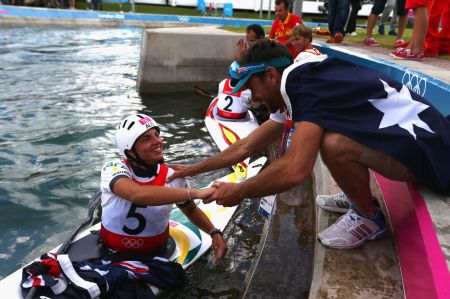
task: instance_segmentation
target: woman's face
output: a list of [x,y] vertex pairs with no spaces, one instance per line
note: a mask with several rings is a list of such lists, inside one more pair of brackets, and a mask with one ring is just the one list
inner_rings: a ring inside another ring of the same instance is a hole
[[310,45],[309,39],[306,38],[302,36],[296,35],[292,37],[292,44],[298,53],[302,52],[305,49]]
[[140,158],[150,164],[155,164],[163,160],[163,141],[160,136],[159,130],[152,128],[147,131],[140,136],[136,141],[134,145],[134,148]]

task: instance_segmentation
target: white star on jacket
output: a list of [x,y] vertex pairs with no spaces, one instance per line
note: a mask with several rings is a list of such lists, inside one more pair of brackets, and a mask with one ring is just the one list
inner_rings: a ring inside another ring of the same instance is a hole
[[370,99],[368,100],[375,108],[384,113],[384,115],[380,123],[379,128],[380,129],[396,125],[406,130],[417,140],[413,125],[421,128],[431,133],[434,133],[428,125],[428,124],[423,121],[419,118],[418,114],[428,108],[429,106],[420,102],[412,100],[410,92],[406,86],[402,85],[400,92],[390,86],[384,81],[380,79],[387,94],[387,98],[375,99]]

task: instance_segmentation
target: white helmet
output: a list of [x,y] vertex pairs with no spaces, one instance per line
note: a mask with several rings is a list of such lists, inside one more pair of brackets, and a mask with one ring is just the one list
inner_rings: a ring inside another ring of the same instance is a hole
[[116,133],[116,143],[119,150],[122,155],[125,155],[125,150],[130,150],[133,146],[138,137],[150,129],[155,128],[160,131],[159,125],[150,117],[144,114],[135,114],[127,117],[121,121],[117,128]]

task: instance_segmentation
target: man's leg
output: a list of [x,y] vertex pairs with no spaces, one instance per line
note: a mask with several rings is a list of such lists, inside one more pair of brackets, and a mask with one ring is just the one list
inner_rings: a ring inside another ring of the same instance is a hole
[[342,216],[332,225],[318,234],[319,241],[326,246],[341,249],[358,247],[368,240],[374,240],[383,236],[387,229],[386,221],[381,209],[376,207],[372,200],[370,185],[369,169],[373,169],[388,178],[400,180],[408,180],[413,177],[403,165],[391,157],[381,152],[369,148],[345,136],[331,132],[326,132],[322,140],[321,147],[322,158],[334,178],[353,204],[346,213]]
[[367,25],[367,34],[366,32],[367,37],[372,37],[373,29],[377,22],[378,15],[380,15],[383,11],[386,5],[387,0],[375,0],[371,10],[371,12],[368,18]]
[[392,11],[395,10],[395,3],[396,2],[392,3],[392,0],[389,0],[386,5],[382,13],[378,22],[378,32],[380,35],[384,35],[385,33],[384,26],[388,19]]
[[450,55],[450,2],[447,2],[447,4],[443,11],[442,18],[441,23],[442,21],[442,29],[439,35],[439,55]]
[[442,1],[435,0],[431,0],[429,7],[429,16],[428,29],[425,40],[425,55],[428,57],[433,57],[438,55],[439,45],[439,24],[441,21],[442,15],[445,8],[446,3]]
[[328,3],[328,24],[331,37],[334,37],[335,33],[335,20],[336,16],[337,2],[339,0],[329,0]]
[[350,13],[347,23],[346,28],[346,33],[350,34],[354,32],[356,32],[356,25],[358,13],[359,10],[361,9],[360,0],[351,0]]
[[397,6],[399,1],[396,1],[395,8],[394,6],[393,15],[390,24],[390,29],[388,34],[392,36],[397,36],[397,21],[398,17],[397,12]]
[[329,169],[331,174],[344,193],[346,194],[358,212],[363,215],[370,216],[374,216],[376,212],[376,207],[372,200],[372,195],[370,189],[370,181],[369,168],[390,179],[402,181],[415,181],[415,178],[407,168],[399,162],[391,157],[381,152],[369,148],[347,137],[337,133],[331,132],[327,132],[323,138],[321,146],[321,155],[324,162]]
[[428,26],[428,12],[427,7],[419,7],[414,10],[414,24],[412,38],[412,45],[413,43],[412,52],[414,54],[424,54],[424,49],[425,37],[427,32]]
[[371,13],[368,18],[367,25],[367,29],[366,36],[368,37],[372,37],[373,31],[373,29],[377,21],[378,15],[376,15]]
[[362,145],[342,135],[336,133],[328,132],[323,137],[321,148],[321,155],[322,159],[327,166],[333,178],[355,207],[360,213],[369,216],[373,216],[376,212],[376,208],[372,201],[372,195],[370,189],[370,178],[367,166],[363,165],[358,162],[362,152]]

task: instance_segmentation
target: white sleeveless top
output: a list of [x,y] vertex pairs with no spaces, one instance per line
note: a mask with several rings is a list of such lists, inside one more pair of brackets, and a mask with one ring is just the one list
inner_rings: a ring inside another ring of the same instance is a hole
[[[119,177],[127,177],[140,184],[151,184],[155,177],[149,178],[142,178],[137,176],[127,164],[124,160],[117,159],[107,163],[102,169],[101,174],[102,208],[102,226],[111,232],[121,235],[128,235],[136,237],[149,237],[161,234],[167,229],[170,215],[173,204],[154,206],[138,206],[134,205],[129,201],[114,194],[110,188],[111,182]],[[165,176],[162,186],[176,188],[187,188],[188,184],[184,178],[177,178],[169,183],[165,181]],[[168,168],[168,175],[171,175],[174,171]],[[158,173],[160,173],[161,167],[167,167],[158,165]]]

